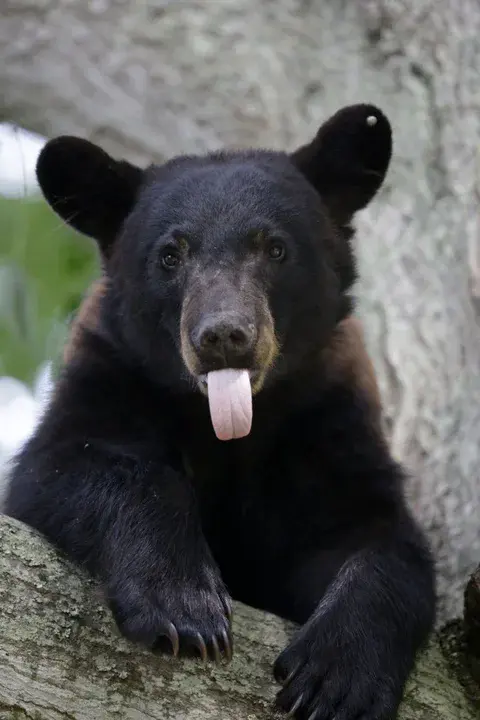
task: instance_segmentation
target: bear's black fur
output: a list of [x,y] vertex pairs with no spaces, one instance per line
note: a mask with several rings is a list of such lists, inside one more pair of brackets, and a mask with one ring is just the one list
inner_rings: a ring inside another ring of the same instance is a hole
[[[431,629],[434,616],[434,576],[430,552],[404,501],[404,471],[392,458],[380,432],[371,420],[368,395],[356,386],[331,377],[326,359],[340,322],[351,313],[350,291],[355,275],[351,245],[351,217],[371,200],[383,182],[391,156],[391,128],[385,116],[371,104],[344,108],[321,127],[314,141],[292,154],[256,150],[179,158],[144,171],[113,159],[87,141],[64,137],[47,143],[38,161],[38,179],[48,202],[68,223],[99,241],[107,283],[100,298],[98,327],[84,330],[80,346],[63,371],[50,406],[35,433],[18,456],[12,474],[6,512],[31,525],[101,580],[117,623],[125,636],[153,647],[166,635],[176,650],[195,645],[203,656],[230,652],[230,596],[302,624],[297,634],[275,663],[275,676],[283,686],[276,699],[280,707],[306,720],[386,719],[394,715],[416,654]],[[224,443],[215,439],[204,394],[204,374],[225,365],[251,369],[255,396],[252,432],[245,438]],[[213,318],[220,318],[230,333],[222,346],[203,341]]]

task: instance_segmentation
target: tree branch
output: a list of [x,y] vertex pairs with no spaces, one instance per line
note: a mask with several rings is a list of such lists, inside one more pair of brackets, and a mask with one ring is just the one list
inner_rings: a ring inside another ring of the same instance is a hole
[[[183,720],[266,720],[277,716],[272,709],[275,687],[271,669],[276,655],[282,650],[293,630],[293,626],[273,617],[236,603],[234,621],[235,651],[232,664],[205,665],[194,659],[177,660],[143,651],[119,637],[110,614],[100,603],[95,585],[57,555],[50,545],[25,526],[5,516],[0,517],[0,718],[42,720],[113,720],[117,718],[160,720],[179,718]],[[434,639],[420,660],[407,689],[399,720],[479,720],[474,704],[480,701],[480,688],[476,688],[465,669],[461,623],[456,623]],[[441,645],[449,646],[445,655]]]

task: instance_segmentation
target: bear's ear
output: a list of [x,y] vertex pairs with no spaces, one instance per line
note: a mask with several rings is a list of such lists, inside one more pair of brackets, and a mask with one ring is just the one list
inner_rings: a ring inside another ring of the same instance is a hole
[[291,157],[295,165],[317,190],[335,219],[341,223],[348,223],[355,212],[365,207],[373,198],[382,184],[390,162],[392,151],[392,131],[388,119],[377,107],[367,104],[358,104],[341,109],[322,125],[313,141],[294,152]]
[[55,212],[68,224],[80,232],[93,238],[97,241],[104,257],[108,257],[110,248],[124,220],[131,210],[143,178],[144,171],[124,161],[116,161],[100,148],[87,140],[74,137],[62,136],[48,142],[41,151],[36,166],[37,178],[41,189],[47,201]]

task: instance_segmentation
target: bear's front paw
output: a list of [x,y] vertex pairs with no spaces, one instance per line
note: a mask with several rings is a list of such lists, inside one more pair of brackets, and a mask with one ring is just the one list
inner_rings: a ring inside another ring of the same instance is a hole
[[395,640],[395,628],[390,635],[387,628],[365,628],[359,618],[357,628],[352,628],[351,622],[339,623],[340,617],[312,619],[278,658],[274,667],[275,679],[284,686],[277,695],[277,705],[292,717],[310,720],[392,720],[398,708],[411,659],[408,654],[402,656],[402,649]]
[[110,586],[108,594],[109,604],[119,629],[125,637],[153,649],[163,648],[165,637],[169,640],[174,655],[194,647],[204,661],[212,657],[216,662],[220,662],[222,654],[230,661],[233,650],[231,634],[231,600],[217,571],[208,569],[191,580],[181,582],[169,581],[165,578],[154,581],[146,582],[137,578],[129,578]]

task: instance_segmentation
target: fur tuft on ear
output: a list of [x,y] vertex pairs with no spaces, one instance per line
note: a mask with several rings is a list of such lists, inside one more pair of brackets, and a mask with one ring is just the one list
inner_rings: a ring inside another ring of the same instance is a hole
[[45,198],[55,212],[68,224],[78,231],[95,239],[98,243],[104,257],[108,257],[111,246],[124,220],[131,210],[143,178],[143,171],[125,161],[116,161],[100,148],[87,140],[68,136],[62,136],[48,142],[42,150],[37,161],[36,172],[38,181]]
[[383,182],[390,162],[392,151],[392,132],[390,123],[380,109],[371,104],[357,104],[341,109],[322,125],[313,141],[301,147],[291,155],[291,159],[319,193],[335,219],[342,224],[349,222],[355,212],[365,207],[376,194]]

